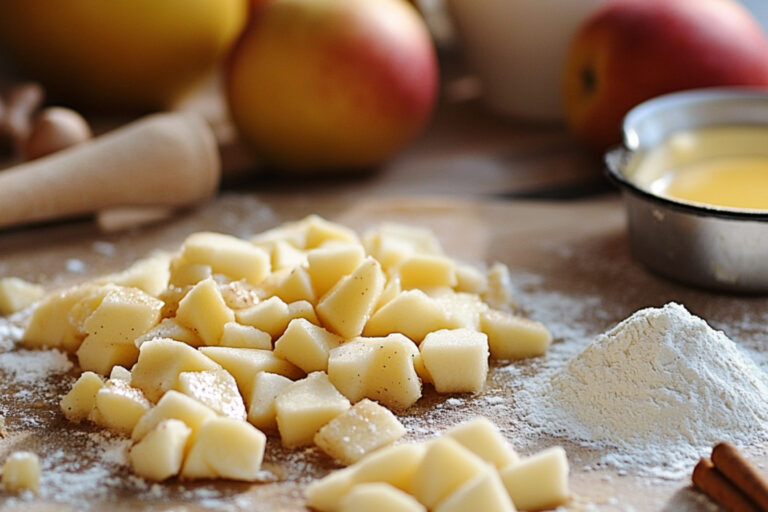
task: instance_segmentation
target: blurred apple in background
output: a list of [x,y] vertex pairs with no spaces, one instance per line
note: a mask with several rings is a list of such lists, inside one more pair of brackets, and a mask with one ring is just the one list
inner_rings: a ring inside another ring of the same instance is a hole
[[208,75],[237,36],[246,20],[249,0],[0,0],[0,42],[14,60],[32,78],[40,80],[54,94],[77,105],[98,106],[113,109],[135,109],[148,110],[169,107],[202,78]]
[[438,80],[437,62],[430,35],[414,7],[404,0],[271,0],[252,18],[232,52],[227,64],[226,91],[231,114],[242,138],[270,163],[283,168],[302,171],[323,169],[332,171],[359,170],[379,163],[391,156],[419,134],[430,117],[436,99]]
[[576,135],[599,151],[620,141],[620,126],[623,116],[634,106],[651,97],[678,90],[714,86],[768,86],[768,40],[759,25],[744,7],[732,0],[618,0],[608,4],[586,21],[571,43],[564,74],[563,92],[569,126]]

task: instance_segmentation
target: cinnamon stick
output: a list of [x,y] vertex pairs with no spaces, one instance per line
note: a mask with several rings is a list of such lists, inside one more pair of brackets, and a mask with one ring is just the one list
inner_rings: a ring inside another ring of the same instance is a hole
[[760,508],[737,487],[720,472],[709,459],[702,458],[694,469],[692,479],[694,486],[702,491],[715,501],[728,510],[734,512],[762,512]]
[[742,456],[734,445],[726,442],[716,444],[712,451],[711,459],[715,467],[719,471],[763,510],[768,512],[768,483],[761,477],[753,466]]

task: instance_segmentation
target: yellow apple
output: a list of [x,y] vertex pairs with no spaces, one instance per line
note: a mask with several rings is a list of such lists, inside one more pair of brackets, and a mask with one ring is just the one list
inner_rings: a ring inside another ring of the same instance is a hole
[[248,0],[1,0],[0,5],[0,43],[32,78],[40,79],[50,90],[79,105],[96,105],[114,108],[151,109],[168,107],[200,79],[207,75],[236,38],[246,21]]
[[329,169],[335,171],[364,168],[379,163],[392,155],[415,137],[428,121],[435,101],[437,85],[437,61],[429,32],[415,8],[404,0],[271,0],[253,17],[231,53],[227,67],[227,93],[231,114],[242,138],[267,160],[277,166],[294,170]]
[[620,123],[627,111],[642,101],[658,95],[679,90],[713,86],[768,86],[768,40],[758,24],[744,7],[734,0],[619,0],[609,3],[586,21],[571,43],[564,74],[563,92],[569,124],[575,134],[598,150],[620,141]]

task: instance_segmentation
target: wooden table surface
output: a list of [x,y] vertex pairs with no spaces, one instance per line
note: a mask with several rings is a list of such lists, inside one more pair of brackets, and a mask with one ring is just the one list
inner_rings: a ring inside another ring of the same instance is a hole
[[[767,299],[726,296],[691,289],[655,277],[633,261],[627,249],[622,205],[603,177],[599,159],[586,153],[558,126],[529,126],[494,116],[466,92],[472,84],[461,77],[447,85],[433,123],[418,141],[383,167],[364,176],[327,178],[285,177],[263,168],[233,145],[226,149],[228,176],[221,194],[210,203],[158,223],[118,232],[103,232],[90,219],[0,231],[0,277],[13,275],[37,281],[53,288],[81,281],[91,276],[114,271],[157,248],[173,249],[191,232],[208,228],[244,236],[314,212],[361,229],[386,219],[423,225],[434,229],[450,254],[461,259],[506,262],[525,285],[520,298],[523,309],[534,318],[574,322],[581,334],[556,333],[558,343],[584,343],[639,308],[677,300],[752,349],[763,349],[765,335],[746,328],[765,319]],[[105,466],[106,492],[98,492],[98,481],[79,492],[55,491],[62,481],[52,480],[38,500],[23,501],[0,494],[0,510],[165,509],[302,510],[301,489],[311,477],[327,472],[330,465],[315,453],[297,455],[271,447],[266,460],[277,481],[258,485],[203,484],[194,486],[172,482],[158,490],[144,487],[127,478],[125,468],[99,462],[99,450],[89,452],[90,464]],[[701,510],[708,503],[688,488],[688,480],[660,481],[608,471],[586,471],[591,455],[577,446],[567,445],[572,462],[571,483],[576,497],[568,510]],[[46,388],[48,403],[31,404],[18,400],[19,386],[0,371],[0,411],[8,417],[9,438],[0,440],[0,461],[14,449],[32,447],[51,459],[73,457],[83,448],[83,435],[94,432],[86,427],[73,428],[61,419],[52,402],[74,373]],[[463,397],[455,407],[445,407],[445,398],[430,393],[421,403],[403,414],[412,439],[422,438],[487,409],[488,401]],[[551,439],[523,439],[517,434],[515,413],[494,417],[513,444],[526,453],[556,441]],[[493,369],[485,395],[508,400],[514,387],[497,367]],[[532,298],[551,293],[563,299],[554,308]],[[15,419],[31,415],[40,420],[35,424]]]

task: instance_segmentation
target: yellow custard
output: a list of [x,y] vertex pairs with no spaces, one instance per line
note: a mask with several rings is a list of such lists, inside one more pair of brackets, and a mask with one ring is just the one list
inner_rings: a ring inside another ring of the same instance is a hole
[[739,209],[768,210],[768,128],[761,126],[718,126],[678,132],[670,136],[659,146],[648,151],[639,160],[632,173],[632,182],[656,195],[673,199],[719,207]]
[[702,161],[670,171],[654,181],[648,189],[656,195],[710,205],[734,208],[761,209],[768,209],[768,156],[748,156],[740,157],[734,156]]

